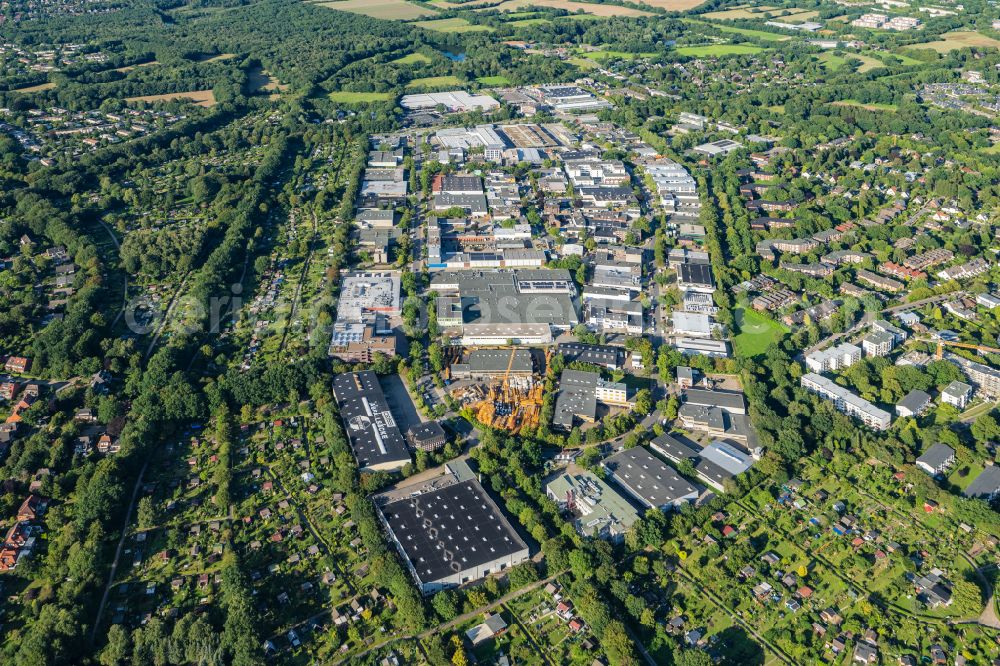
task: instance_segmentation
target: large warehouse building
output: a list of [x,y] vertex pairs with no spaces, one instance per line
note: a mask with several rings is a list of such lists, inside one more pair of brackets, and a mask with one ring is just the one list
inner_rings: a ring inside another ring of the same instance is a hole
[[377,495],[374,500],[384,526],[423,594],[431,594],[440,590],[465,584],[514,566],[528,559],[528,547],[480,484],[465,461],[454,461],[445,466],[445,474],[420,484]]
[[405,441],[388,406],[382,389],[374,372],[364,371],[356,373],[343,373],[334,379],[333,390],[349,441],[359,466],[362,470],[395,471],[411,461]]

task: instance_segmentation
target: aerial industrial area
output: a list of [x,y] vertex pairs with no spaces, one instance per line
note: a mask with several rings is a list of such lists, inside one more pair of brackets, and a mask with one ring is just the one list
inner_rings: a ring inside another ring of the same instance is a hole
[[991,1],[824,0],[765,5],[726,0],[538,1],[376,0],[207,2],[15,0],[0,5],[0,596],[0,662],[14,666],[348,664],[375,666],[1000,665],[1000,259],[1000,19]]

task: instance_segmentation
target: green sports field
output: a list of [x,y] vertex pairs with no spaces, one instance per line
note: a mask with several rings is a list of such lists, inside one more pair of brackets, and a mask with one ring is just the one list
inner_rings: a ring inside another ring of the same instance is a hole
[[737,355],[747,357],[755,356],[763,353],[773,344],[777,343],[789,331],[786,327],[779,323],[768,318],[752,309],[742,309],[735,310],[735,319],[739,334],[733,338],[734,347]]

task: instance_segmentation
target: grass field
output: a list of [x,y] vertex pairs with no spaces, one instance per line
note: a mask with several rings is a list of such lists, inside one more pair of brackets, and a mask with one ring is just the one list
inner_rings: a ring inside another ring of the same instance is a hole
[[584,52],[580,53],[581,57],[599,62],[614,58],[614,59],[631,60],[637,57],[641,57],[650,58],[655,56],[655,53],[635,53],[607,50]]
[[844,107],[855,107],[864,109],[870,111],[895,111],[898,106],[891,104],[867,103],[863,103],[857,100],[850,99],[833,102],[830,105]]
[[911,45],[907,48],[932,49],[941,53],[968,47],[985,47],[1000,48],[1000,41],[977,32],[969,31],[956,31],[941,35],[941,39],[937,41]]
[[892,53],[891,56],[898,59],[903,65],[917,65],[924,64],[923,61],[904,55],[900,53]]
[[718,57],[732,55],[740,55],[760,53],[763,49],[757,46],[741,44],[719,44],[717,45],[692,46],[676,48],[676,53],[680,55],[694,57]]
[[817,56],[817,58],[823,65],[826,70],[831,71],[837,71],[846,64],[846,58],[831,52],[825,52]]
[[422,28],[434,31],[452,33],[479,32],[486,32],[493,31],[493,27],[482,25],[477,25],[471,24],[464,18],[457,17],[453,18],[420,21],[413,24]]
[[506,0],[495,6],[488,9],[500,11],[513,10],[531,6],[540,7],[551,7],[559,9],[565,9],[572,12],[579,11],[601,17],[627,16],[631,17],[652,15],[652,13],[631,8],[607,4],[576,2],[572,0]]
[[781,114],[785,114],[785,105],[774,105],[769,107],[768,105],[767,110],[773,113]]
[[824,52],[817,58],[823,63],[825,68],[831,71],[837,71],[846,64],[849,59],[861,60],[862,64],[858,68],[858,72],[863,73],[879,67],[884,67],[886,66],[882,61],[870,56],[855,53],[851,53],[845,56],[838,55],[832,52]]
[[336,1],[326,1],[314,3],[320,6],[336,10],[362,14],[376,18],[392,20],[411,20],[436,15],[433,10],[402,0],[340,0]]
[[565,61],[582,69],[594,69],[598,67],[598,63],[595,61],[580,57],[571,57]]
[[212,90],[201,90],[197,91],[193,91],[155,95],[150,95],[126,98],[125,102],[153,102],[179,100],[188,100],[202,107],[211,107],[215,105],[216,101]]
[[740,28],[691,19],[686,18],[681,20],[688,23],[702,25],[707,25],[727,33],[738,34],[768,41],[786,41],[792,38],[789,36],[759,30]]
[[252,94],[262,92],[267,92],[272,93],[275,97],[279,93],[288,89],[287,85],[281,83],[278,79],[271,75],[267,71],[258,68],[248,72],[248,80],[247,85],[248,93]]
[[881,67],[885,67],[886,65],[883,61],[871,56],[859,54],[851,54],[850,57],[862,61],[862,65],[858,67],[858,72],[862,73]]
[[394,64],[406,65],[423,64],[431,63],[432,59],[428,56],[421,53],[411,53],[390,62]]
[[336,91],[329,94],[329,98],[335,102],[349,104],[367,103],[376,102],[391,101],[394,97],[394,93],[384,92],[364,92]]
[[735,313],[735,321],[741,333],[733,338],[734,348],[737,355],[748,357],[755,356],[765,352],[771,345],[777,343],[789,331],[783,325],[768,318],[752,309],[737,309]]
[[46,90],[54,89],[56,86],[56,84],[52,82],[16,89],[12,92],[25,93],[31,93],[38,92]]
[[493,86],[510,85],[510,80],[503,76],[486,76],[484,77],[480,77],[475,80],[482,85]]
[[514,27],[526,27],[535,25],[539,25],[551,23],[550,19],[542,18],[528,18],[526,19],[520,19],[507,22],[507,25]]
[[446,86],[460,86],[466,82],[454,75],[444,75],[446,76],[427,77],[414,79],[406,84],[406,88],[430,88]]
[[149,62],[117,68],[112,69],[111,71],[125,73],[133,70],[139,68],[151,66],[159,64],[159,62],[155,60]]
[[971,482],[983,471],[983,467],[981,463],[976,461],[965,464],[956,464],[948,477],[948,482],[957,486],[964,491]]
[[197,62],[204,63],[208,63],[224,61],[237,57],[235,53],[224,53],[218,55],[201,58],[197,59]]

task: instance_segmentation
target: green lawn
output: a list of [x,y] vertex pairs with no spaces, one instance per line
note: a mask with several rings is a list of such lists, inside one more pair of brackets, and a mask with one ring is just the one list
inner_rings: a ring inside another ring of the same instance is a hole
[[390,101],[394,98],[394,94],[387,92],[362,92],[336,91],[329,94],[329,98],[335,102],[351,104]]
[[476,81],[484,85],[491,86],[510,85],[510,80],[503,76],[486,76],[477,78]]
[[818,56],[818,60],[823,64],[824,68],[830,71],[836,71],[846,64],[846,58],[843,57],[832,52],[824,52]]
[[897,107],[893,104],[869,103],[864,103],[854,99],[849,99],[835,102],[831,102],[831,105],[838,106],[861,108],[870,111],[896,111]]
[[[981,473],[984,468],[980,462],[976,461],[972,461],[964,464],[960,463],[955,464],[948,478],[948,483],[958,486],[963,492],[970,483]],[[963,476],[962,472],[966,472]]]
[[690,46],[677,48],[675,52],[679,55],[694,57],[719,57],[731,55],[738,55],[755,54],[764,50],[763,48],[751,45],[741,44],[720,44],[716,45]]
[[446,76],[427,77],[414,79],[406,84],[406,88],[430,88],[444,86],[456,86],[463,85],[464,81],[456,76],[452,75],[444,75]]
[[428,56],[421,53],[411,53],[392,61],[393,64],[409,65],[416,64],[426,64],[431,62],[433,60]]
[[790,36],[759,30],[749,29],[717,24],[693,19],[683,18],[682,21],[693,24],[704,25],[710,26],[723,32],[748,36],[767,41],[773,41],[777,42],[791,40]]
[[625,60],[631,60],[637,57],[650,58],[656,56],[656,53],[636,53],[608,50],[600,50],[598,51],[584,52],[579,54],[584,58],[600,62],[608,59],[615,58]]
[[736,355],[747,357],[755,356],[763,353],[773,344],[777,343],[789,330],[781,324],[768,318],[752,309],[742,308],[735,311],[736,324],[740,332],[733,340]]
[[599,66],[595,61],[580,57],[571,57],[565,61],[582,69],[593,69]]
[[891,56],[898,59],[904,65],[915,65],[924,64],[924,62],[922,61],[900,53],[892,53]]
[[484,25],[476,25],[472,24],[466,19],[457,17],[453,18],[419,21],[414,24],[422,28],[434,31],[456,33],[493,31],[492,27]]

